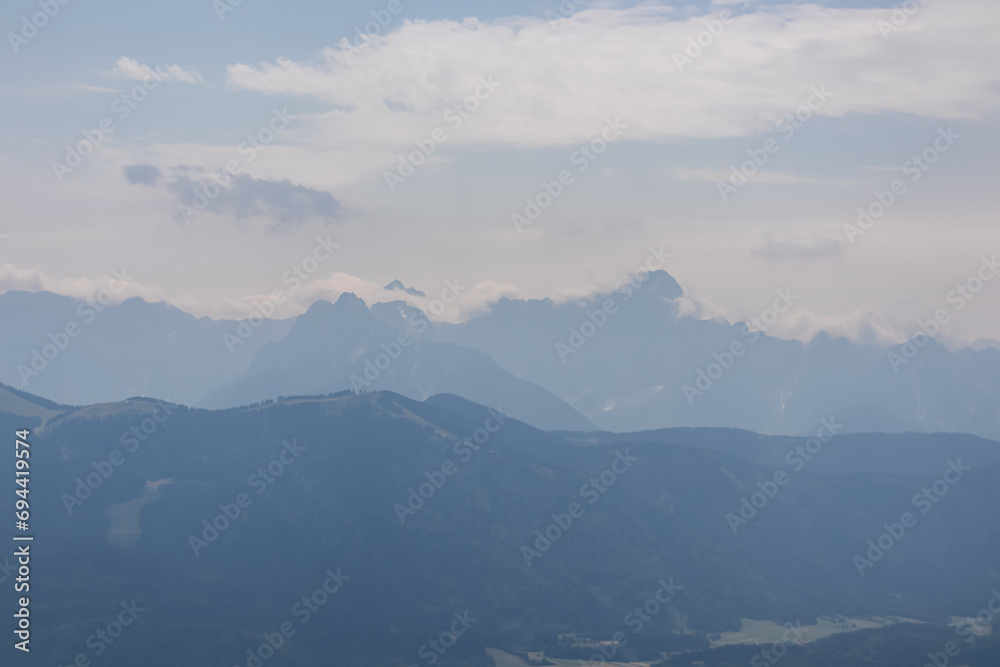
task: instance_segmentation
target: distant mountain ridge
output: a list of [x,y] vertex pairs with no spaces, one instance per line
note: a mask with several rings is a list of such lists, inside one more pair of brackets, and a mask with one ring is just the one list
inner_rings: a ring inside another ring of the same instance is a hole
[[375,305],[371,310],[354,294],[344,293],[335,304],[318,300],[301,316],[283,339],[262,346],[247,372],[200,401],[201,406],[215,408],[243,405],[282,395],[333,393],[347,388],[357,391],[389,390],[420,400],[442,393],[452,393],[502,410],[510,415],[544,429],[567,428],[577,430],[595,429],[591,421],[549,392],[502,370],[487,354],[449,342],[437,342],[423,337],[432,325],[423,313],[400,302]]
[[[642,280],[587,299],[558,304],[550,300],[500,299],[489,311],[460,324],[432,323],[423,312],[401,301],[368,305],[350,293],[333,303],[318,301],[299,318],[261,321],[231,352],[224,339],[246,323],[196,318],[170,306],[133,299],[91,315],[74,299],[46,293],[8,292],[0,296],[0,381],[65,403],[84,404],[144,395],[212,408],[230,407],[284,395],[392,389],[417,400],[438,393],[454,393],[504,410],[545,429],[631,431],[662,428],[711,426],[741,428],[768,434],[806,435],[829,413],[839,414],[848,432],[956,432],[1000,439],[1000,351],[990,348],[950,352],[930,338],[921,347],[862,345],[821,334],[808,344],[774,338],[739,323],[734,325],[679,314],[677,302],[684,290],[668,273],[656,270]],[[418,293],[397,280],[386,286],[391,291]],[[70,340],[62,335],[69,323],[78,325],[78,336]]]
[[263,320],[246,341],[230,351],[223,337],[236,331],[238,322],[195,317],[165,303],[150,303],[134,297],[119,304],[105,307],[46,292],[8,291],[0,296],[0,382],[67,404],[87,404],[117,400],[142,394],[193,405],[209,387],[217,386],[247,368],[261,346],[284,336],[294,320]]
[[448,342],[437,342],[423,335],[432,325],[423,312],[399,302],[369,306],[352,294],[343,294],[335,304],[320,300],[298,318],[249,322],[197,318],[169,305],[131,298],[118,305],[102,307],[51,293],[8,292],[0,296],[0,382],[67,404],[83,405],[116,401],[135,396],[147,396],[193,406],[230,408],[280,396],[389,389],[417,399],[448,391],[498,408],[544,429],[596,429],[592,422],[550,392],[504,371],[485,353]]
[[[434,336],[486,351],[504,368],[557,394],[604,429],[620,432],[671,427],[725,426],[772,434],[807,434],[815,430],[821,418],[837,413],[849,432],[959,432],[1000,439],[1000,351],[993,349],[949,351],[932,339],[900,346],[863,345],[822,334],[809,343],[773,338],[742,323],[733,324],[679,315],[677,300],[684,292],[670,275],[658,270],[639,285],[569,303],[503,298],[488,312],[456,325],[438,324]],[[906,364],[893,364],[891,355],[905,356]],[[775,307],[790,307],[779,294]]]
[[384,289],[389,291],[400,290],[412,296],[421,297],[426,297],[425,293],[412,287],[406,287],[400,280],[396,279],[384,287]]

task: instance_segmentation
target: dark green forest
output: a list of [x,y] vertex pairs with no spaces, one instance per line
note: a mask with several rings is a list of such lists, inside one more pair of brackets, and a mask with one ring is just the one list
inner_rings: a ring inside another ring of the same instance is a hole
[[[762,439],[744,432],[711,429],[625,436],[548,434],[451,395],[417,402],[389,393],[282,399],[240,409],[209,411],[162,405],[146,399],[74,409],[5,393],[0,429],[32,428],[35,549],[32,592],[37,665],[68,665],[82,653],[96,665],[241,665],[286,623],[293,629],[265,664],[309,667],[327,665],[488,664],[484,649],[573,651],[554,639],[565,632],[601,640],[626,636],[620,659],[654,659],[664,652],[683,652],[666,664],[745,665],[759,646],[704,652],[709,634],[739,629],[742,617],[808,625],[821,615],[894,615],[946,626],[951,616],[975,616],[1000,582],[996,564],[1000,535],[993,529],[1000,493],[1000,467],[992,444],[956,436],[878,436],[866,444],[872,455],[832,469],[819,463],[796,472],[773,459],[772,448],[799,445],[803,439]],[[791,650],[782,665],[893,665],[932,648],[953,629],[916,625],[840,636]],[[919,515],[918,523],[861,577],[853,559],[907,510]],[[910,501],[959,455],[970,469],[925,516]],[[727,518],[781,468],[790,479],[735,535]],[[111,645],[87,641],[133,600],[144,611]],[[664,581],[679,587],[640,624],[634,612],[656,596]],[[988,664],[996,643],[984,640],[961,654],[974,667]],[[882,470],[886,458],[920,458],[907,475]],[[345,575],[335,593],[311,598],[333,572]],[[858,449],[855,435],[825,444],[831,461],[840,447]],[[302,598],[325,601],[305,614]],[[468,620],[454,640],[456,614]],[[0,492],[12,496],[9,479],[2,480]]]

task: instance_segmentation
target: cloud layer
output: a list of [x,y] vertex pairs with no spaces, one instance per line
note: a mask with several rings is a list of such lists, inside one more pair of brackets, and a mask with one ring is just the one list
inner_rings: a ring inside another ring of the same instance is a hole
[[628,139],[661,141],[681,137],[733,137],[755,134],[803,105],[814,87],[825,86],[834,96],[816,113],[826,115],[897,112],[944,118],[977,118],[1000,106],[1000,70],[987,64],[1000,59],[1000,10],[989,0],[959,0],[927,4],[887,41],[878,26],[892,10],[827,8],[817,5],[764,6],[722,22],[716,14],[692,17],[659,2],[623,9],[589,9],[555,22],[528,17],[499,22],[414,21],[378,39],[363,52],[349,57],[342,47],[326,47],[313,62],[298,62],[283,58],[256,66],[237,64],[227,68],[230,86],[275,95],[309,96],[328,103],[333,111],[317,119],[317,133],[328,138],[349,136],[379,143],[396,139],[409,143],[417,127],[438,121],[445,110],[472,94],[478,77],[493,75],[505,86],[481,111],[457,141],[498,146],[562,145],[589,140],[609,117],[620,116],[629,126]]
[[184,168],[175,173],[174,180],[167,184],[167,190],[176,197],[178,204],[190,208],[192,213],[196,211],[207,211],[221,215],[230,215],[241,221],[252,216],[266,216],[273,222],[275,228],[284,227],[297,227],[310,218],[317,218],[329,222],[341,216],[341,205],[330,193],[309,188],[286,181],[258,180],[246,174],[234,175],[227,184],[221,185],[200,170]]
[[117,61],[112,73],[123,78],[138,80],[145,80],[152,77],[163,81],[167,81],[194,84],[206,83],[198,73],[189,71],[177,65],[172,65],[151,67],[146,65],[140,64],[137,60],[124,56]]
[[155,186],[162,175],[161,171],[157,167],[150,165],[136,164],[138,165],[127,165],[123,167],[123,172],[126,179],[130,184],[139,184],[149,186]]

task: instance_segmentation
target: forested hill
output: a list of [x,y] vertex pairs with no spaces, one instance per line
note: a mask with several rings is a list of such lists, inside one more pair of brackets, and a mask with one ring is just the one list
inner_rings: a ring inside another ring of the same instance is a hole
[[[734,534],[729,516],[740,513],[742,500],[770,487],[777,469],[725,452],[721,439],[746,437],[738,432],[704,432],[715,448],[648,439],[582,444],[539,430],[452,395],[417,402],[392,393],[296,398],[214,413],[142,399],[72,409],[5,393],[0,408],[0,429],[31,428],[36,563],[35,604],[39,664],[68,664],[81,652],[93,655],[87,639],[133,601],[144,610],[132,628],[101,655],[101,665],[244,665],[249,651],[288,621],[295,630],[272,663],[299,666],[338,664],[404,665],[423,662],[419,652],[464,614],[469,626],[439,660],[480,662],[483,647],[514,648],[552,643],[557,632],[602,638],[633,630],[628,615],[668,584],[679,587],[640,630],[648,646],[672,645],[677,631],[697,636],[738,628],[741,617],[805,623],[819,615],[893,614],[931,622],[976,613],[1000,579],[995,566],[1000,537],[990,530],[1000,498],[1000,465],[962,459],[968,468],[924,516],[911,502],[913,495],[933,485],[968,443],[945,435],[925,444],[942,469],[932,475],[786,470],[789,478]],[[855,558],[908,510],[919,522],[860,577]],[[325,585],[337,591],[306,618],[297,603]],[[906,449],[905,436],[879,436],[885,446]],[[2,478],[0,492],[12,497],[11,478]],[[836,437],[825,445],[832,453],[841,443]]]

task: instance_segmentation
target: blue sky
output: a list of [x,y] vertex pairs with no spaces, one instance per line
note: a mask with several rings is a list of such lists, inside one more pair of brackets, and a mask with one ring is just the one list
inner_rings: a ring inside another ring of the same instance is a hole
[[[563,3],[564,17],[556,2],[461,3],[405,0],[375,43],[348,56],[340,45],[391,4],[244,1],[220,20],[211,0],[125,2],[71,0],[14,54],[9,38],[40,5],[16,0],[0,8],[0,92],[3,96],[0,160],[6,203],[0,226],[0,289],[46,289],[84,296],[117,266],[140,268],[131,292],[210,316],[242,317],[255,298],[279,288],[282,271],[309,254],[319,236],[331,235],[344,250],[282,307],[288,315],[349,288],[370,300],[384,296],[378,288],[397,277],[428,292],[456,275],[475,287],[446,318],[466,318],[500,296],[571,298],[607,288],[646,256],[649,245],[664,245],[674,256],[669,270],[687,290],[693,311],[732,320],[752,318],[780,286],[803,293],[802,312],[782,323],[783,335],[807,339],[822,329],[861,340],[901,340],[945,302],[947,293],[1000,248],[992,181],[998,141],[1000,7],[982,0],[926,1],[893,25],[891,3]],[[988,286],[941,338],[953,346],[999,337],[1000,283]],[[186,222],[178,213],[225,163],[236,160],[242,172],[207,209]],[[52,166],[105,119],[114,119],[114,132],[60,181]],[[846,228],[896,179],[907,188],[870,230],[854,239]],[[574,181],[520,234],[511,221],[565,169]],[[904,163],[929,149],[948,127],[958,137],[916,181],[903,174]],[[271,123],[276,109],[295,117],[250,162],[238,147]],[[617,118],[627,128],[578,173],[580,150]],[[768,145],[778,147],[744,184],[722,197],[733,170]],[[386,179],[421,140],[435,152],[391,190]],[[115,104],[153,71],[162,80],[120,121]],[[146,164],[160,175],[146,184],[128,182],[123,169]],[[445,113],[478,90],[481,96],[455,126]],[[780,131],[779,119],[814,104],[794,133]],[[706,45],[685,63],[683,55],[697,37]],[[479,81],[491,78],[501,85],[486,94]],[[439,127],[447,140],[426,143]]]

